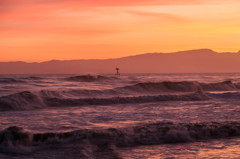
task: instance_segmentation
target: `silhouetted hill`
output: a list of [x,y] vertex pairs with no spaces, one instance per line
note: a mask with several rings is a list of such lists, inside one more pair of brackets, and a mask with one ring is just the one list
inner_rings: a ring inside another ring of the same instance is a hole
[[39,63],[12,62],[0,62],[0,74],[60,74],[64,73],[68,74],[83,73],[115,73],[115,67],[119,67],[121,73],[199,73],[222,72],[240,72],[240,53],[218,53],[208,49],[201,49],[197,50],[182,51],[173,53],[151,53],[139,55],[113,59],[97,60],[69,60],[63,61],[55,60]]

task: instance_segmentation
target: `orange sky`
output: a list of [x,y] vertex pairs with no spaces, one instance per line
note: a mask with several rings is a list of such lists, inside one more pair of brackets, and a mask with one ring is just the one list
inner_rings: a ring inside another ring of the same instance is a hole
[[230,51],[237,52],[240,48],[240,0],[200,0],[123,0],[119,1],[115,0],[0,0],[0,61],[44,61],[53,59],[68,60],[66,59],[113,58],[150,52],[168,52],[191,49],[208,48],[218,51]]

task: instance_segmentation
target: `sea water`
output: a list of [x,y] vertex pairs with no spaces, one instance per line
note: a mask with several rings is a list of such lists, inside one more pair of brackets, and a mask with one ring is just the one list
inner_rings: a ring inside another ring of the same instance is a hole
[[107,74],[97,75],[0,75],[0,159],[25,159],[38,158],[42,159],[53,158],[77,158],[127,158],[151,159],[160,158],[240,158],[240,147],[240,73],[216,73],[214,74],[124,74],[119,76]]

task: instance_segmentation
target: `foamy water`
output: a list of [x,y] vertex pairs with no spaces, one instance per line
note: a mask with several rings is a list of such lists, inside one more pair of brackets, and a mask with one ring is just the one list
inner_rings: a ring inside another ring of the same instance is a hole
[[0,131],[0,158],[126,158],[238,158],[240,155],[237,150],[240,142],[239,138],[240,134],[240,73],[230,74],[128,74],[119,76],[109,75],[0,75]]

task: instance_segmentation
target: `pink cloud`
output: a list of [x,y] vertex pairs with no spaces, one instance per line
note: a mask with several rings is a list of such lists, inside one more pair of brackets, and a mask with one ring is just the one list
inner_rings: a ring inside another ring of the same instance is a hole
[[0,11],[5,11],[10,9],[14,9],[18,7],[26,6],[30,5],[49,4],[58,4],[62,3],[71,4],[76,4],[83,6],[129,6],[148,5],[177,5],[192,4],[196,4],[205,3],[208,1],[204,0],[173,0],[169,1],[165,0],[1,0],[0,3]]

